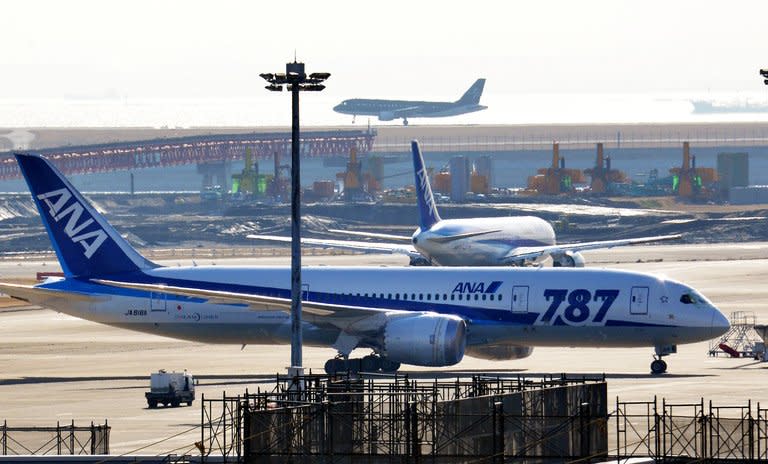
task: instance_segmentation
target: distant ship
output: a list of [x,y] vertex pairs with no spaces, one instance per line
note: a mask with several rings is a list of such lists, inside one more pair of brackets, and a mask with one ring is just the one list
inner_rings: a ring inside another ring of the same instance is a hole
[[703,100],[692,100],[691,102],[694,107],[693,113],[759,113],[768,112],[768,104],[764,103],[752,103],[748,102],[736,103],[719,103]]

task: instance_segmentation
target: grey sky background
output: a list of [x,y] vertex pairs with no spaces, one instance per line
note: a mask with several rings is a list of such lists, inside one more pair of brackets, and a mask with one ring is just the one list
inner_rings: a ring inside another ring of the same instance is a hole
[[332,102],[354,97],[419,98],[456,99],[477,76],[489,79],[483,101],[494,96],[544,93],[591,94],[689,93],[693,94],[763,92],[757,69],[768,65],[765,31],[768,1],[502,1],[496,2],[400,1],[364,1],[292,2],[298,6],[295,19],[285,2],[232,1],[21,1],[3,2],[5,20],[0,33],[2,44],[0,99],[53,98],[266,98],[259,72],[281,71],[295,53],[313,71],[329,71],[333,75],[321,100]]

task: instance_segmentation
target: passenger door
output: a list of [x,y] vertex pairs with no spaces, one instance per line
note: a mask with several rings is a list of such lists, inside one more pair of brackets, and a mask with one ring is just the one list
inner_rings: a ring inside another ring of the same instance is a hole
[[630,314],[635,315],[647,315],[648,311],[648,303],[649,287],[632,287],[631,291],[630,308]]
[[528,300],[529,286],[513,286],[512,293],[511,311],[514,313],[528,313]]
[[150,308],[151,312],[166,312],[166,306],[167,302],[165,293],[151,292],[150,295]]

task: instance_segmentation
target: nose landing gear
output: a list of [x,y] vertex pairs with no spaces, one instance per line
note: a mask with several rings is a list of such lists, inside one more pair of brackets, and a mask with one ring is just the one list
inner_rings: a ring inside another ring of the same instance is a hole
[[654,359],[650,366],[652,374],[656,375],[665,373],[667,370],[667,363],[663,359],[663,357],[677,352],[677,345],[655,345],[655,352]]
[[667,364],[660,356],[658,359],[654,359],[650,365],[651,373],[656,375],[665,373],[667,370]]

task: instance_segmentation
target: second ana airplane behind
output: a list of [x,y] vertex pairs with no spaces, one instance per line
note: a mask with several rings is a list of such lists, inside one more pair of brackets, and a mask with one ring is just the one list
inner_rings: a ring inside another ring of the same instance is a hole
[[[496,266],[537,264],[551,256],[554,267],[584,267],[585,260],[580,251],[676,239],[681,238],[679,234],[565,244],[556,244],[555,231],[547,221],[534,216],[519,216],[451,219],[442,220],[439,216],[422,155],[417,141],[413,141],[412,146],[417,200],[420,220],[419,226],[411,237],[338,230],[330,230],[335,233],[343,233],[390,240],[390,242],[376,242],[302,238],[303,244],[325,247],[351,249],[372,253],[391,253],[408,255],[412,265],[467,266]],[[261,240],[289,242],[291,237],[253,234],[247,237]]]

